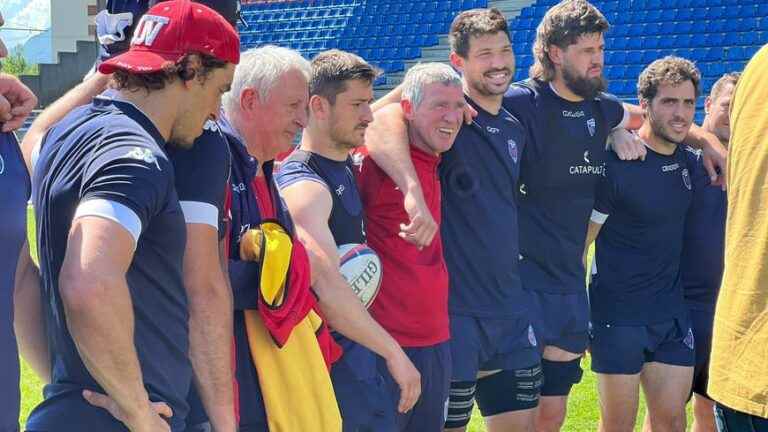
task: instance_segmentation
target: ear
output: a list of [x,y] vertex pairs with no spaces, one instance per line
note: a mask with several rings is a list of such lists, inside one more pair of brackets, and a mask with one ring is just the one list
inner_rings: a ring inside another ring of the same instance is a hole
[[464,70],[464,61],[465,61],[461,56],[454,52],[450,52],[449,59],[452,66],[457,70],[463,74]]
[[563,62],[564,50],[556,45],[547,46],[545,54],[547,55],[552,63],[557,66],[561,66]]
[[650,109],[650,101],[647,99],[640,96],[638,96],[639,105],[640,107],[643,111],[643,115],[647,118],[647,114],[649,107]]
[[706,96],[704,104],[705,114],[709,114],[711,109],[712,103],[713,102],[710,96]]
[[249,87],[241,91],[240,98],[240,104],[241,110],[245,113],[250,113],[256,110],[261,104],[258,91],[254,89]]
[[309,115],[318,119],[326,119],[330,111],[330,102],[322,96],[316,95],[311,95],[309,102]]
[[402,99],[400,102],[401,107],[404,115],[407,120],[412,120],[414,107],[411,101],[407,99]]
[[181,71],[181,76],[185,78],[182,81],[185,87],[189,88],[195,83],[201,83],[199,74],[202,68],[203,68],[202,61],[199,55],[195,54],[190,54],[188,57],[188,61],[183,71]]

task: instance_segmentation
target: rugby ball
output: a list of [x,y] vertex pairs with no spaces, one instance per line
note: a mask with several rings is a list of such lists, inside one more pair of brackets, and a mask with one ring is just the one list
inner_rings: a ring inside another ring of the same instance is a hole
[[347,282],[366,308],[372,304],[379,291],[383,271],[381,262],[377,254],[365,244],[345,244],[338,247],[338,251],[340,259],[340,273]]

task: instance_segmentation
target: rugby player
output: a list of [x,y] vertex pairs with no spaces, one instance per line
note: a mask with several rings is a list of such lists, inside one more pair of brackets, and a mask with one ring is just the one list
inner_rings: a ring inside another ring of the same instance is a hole
[[[24,106],[31,101],[33,107],[37,100],[29,89],[14,77],[0,72],[0,122],[2,126],[0,133],[0,180],[4,186],[0,194],[0,200],[3,204],[4,226],[2,233],[3,250],[0,257],[0,301],[0,386],[3,390],[0,394],[0,431],[9,432],[18,431],[18,421],[20,406],[20,393],[19,389],[20,369],[17,345],[14,330],[14,313],[15,279],[28,277],[25,271],[24,261],[29,259],[29,250],[25,247],[26,229],[26,203],[30,194],[30,180],[24,164],[16,137],[13,132],[23,121],[29,112]],[[8,54],[5,46],[0,38],[0,60]],[[2,14],[0,14],[0,28],[4,23]],[[23,95],[27,100],[19,99]]]
[[[377,72],[361,58],[353,54],[336,50],[321,52],[312,60],[312,75],[309,86],[309,117],[299,148],[283,161],[276,179],[284,199],[296,224],[297,233],[313,256],[312,269],[329,283],[352,294],[351,290],[340,274],[337,247],[344,244],[363,244],[366,240],[363,223],[363,212],[351,165],[350,150],[363,145],[365,129],[372,120],[370,104],[373,96],[372,84]],[[419,374],[396,341],[371,318],[358,301],[323,305],[323,310],[329,318],[331,326],[342,333],[333,335],[344,350],[343,357],[331,368],[331,376],[342,417],[344,431],[370,430],[375,431],[395,431],[395,406],[377,368],[376,353],[382,357],[401,391],[397,410],[403,413],[411,409],[420,394]],[[329,306],[350,309],[344,313],[361,324],[357,334],[346,331],[330,319]],[[373,337],[360,340],[359,335],[363,335],[361,329]]]
[[[525,131],[515,116],[502,106],[502,99],[513,77],[514,59],[506,21],[497,9],[476,9],[459,13],[451,27],[451,62],[462,74],[467,103],[478,113],[472,124],[463,126],[452,149],[444,156],[439,166],[444,214],[441,233],[450,280],[449,304],[452,366],[452,379],[446,430],[464,430],[470,419],[476,394],[480,410],[490,431],[527,431],[533,428],[534,410],[538,404],[541,381],[540,355],[533,325],[531,298],[523,289],[518,270],[517,192],[521,158],[526,144]],[[397,138],[397,126],[387,131],[380,124],[366,142],[374,160],[385,171],[390,168],[392,178],[404,191],[421,186],[417,183],[401,183],[404,164],[411,164],[410,155],[405,159],[387,142]],[[399,161],[390,166],[391,158]]]
[[[693,389],[693,404],[694,422],[692,428],[692,432],[715,432],[713,403],[706,392],[708,377],[709,360],[715,305],[723,271],[725,226],[727,202],[725,193],[722,189],[713,187],[695,188],[685,227],[681,264],[681,271],[684,294],[689,310],[695,341],[696,364],[694,368]],[[730,137],[729,107],[740,73],[728,73],[718,79],[705,101],[706,115],[702,124],[702,128],[716,135],[727,148]]]
[[[209,8],[186,1],[171,1],[150,10],[140,21],[129,51],[99,65],[100,73],[113,73],[117,90],[96,98],[92,104],[76,109],[49,131],[41,147],[33,184],[50,352],[53,367],[52,382],[46,388],[46,400],[31,413],[26,430],[80,430],[85,427],[101,430],[124,430],[120,422],[132,430],[184,430],[192,371],[188,353],[187,296],[181,279],[185,239],[184,220],[175,188],[173,170],[164,150],[165,145],[191,146],[203,130],[204,121],[216,118],[221,95],[227,91],[239,54],[238,34],[226,20]],[[110,397],[108,411],[89,405],[83,397],[93,396],[104,391]]]
[[[357,182],[362,203],[368,243],[382,260],[383,278],[380,291],[371,307],[371,315],[397,340],[421,374],[422,396],[411,411],[396,416],[398,431],[439,431],[444,426],[451,374],[448,311],[448,275],[439,232],[430,245],[419,249],[399,236],[399,223],[408,218],[403,205],[403,196],[394,183],[370,158],[366,158],[363,150],[354,157],[361,157]],[[441,159],[451,159],[450,150],[462,124],[465,101],[460,77],[450,66],[438,63],[426,63],[410,68],[404,79],[401,105],[408,121],[411,158],[416,168],[425,198],[436,221],[440,222],[441,204],[440,180],[436,174]],[[390,385],[393,398],[399,398],[399,389],[381,360],[378,369]]]
[[646,117],[637,135],[648,145],[645,162],[623,161],[613,154],[606,159],[605,174],[600,180],[587,235],[587,247],[596,239],[595,265],[589,291],[592,331],[591,351],[593,371],[597,373],[601,412],[600,431],[632,431],[634,427],[641,383],[646,397],[650,430],[684,431],[686,421],[684,407],[690,391],[694,361],[694,338],[683,294],[680,266],[684,227],[694,188],[703,187],[706,174],[690,162],[687,155],[691,150],[680,145],[692,125],[700,79],[699,73],[692,62],[678,57],[666,57],[649,64],[638,79],[638,97]]
[[768,82],[765,75],[768,65],[768,46],[763,46],[751,59],[740,78],[732,102],[730,112],[730,150],[728,164],[728,200],[723,281],[719,292],[715,314],[707,393],[716,401],[716,416],[719,431],[768,431],[768,364],[765,360],[768,343],[768,287],[765,263],[768,252],[768,197],[766,193],[766,172],[768,168],[768,113],[765,109],[765,101],[768,96]]
[[[184,270],[184,281],[189,299],[190,319],[190,352],[196,384],[189,393],[190,413],[187,423],[190,431],[205,429],[210,416],[210,425],[216,430],[233,430],[236,426],[231,367],[232,295],[224,277],[218,254],[219,240],[224,237],[223,212],[225,186],[229,175],[230,156],[223,137],[214,121],[209,121],[191,150],[172,147],[166,149],[175,170],[175,185],[185,218],[187,233]],[[29,152],[39,152],[39,141],[46,129],[85,100],[102,92],[109,75],[96,72],[80,85],[55,102],[38,117],[25,137],[23,147]],[[48,355],[44,345],[45,333],[40,327],[39,312],[34,299],[34,281],[24,282],[19,287],[29,286],[19,308],[31,308],[19,314],[26,317],[25,323],[19,325],[22,353],[46,383],[49,379]],[[108,3],[106,11],[100,14],[102,20],[131,15],[131,20],[118,20],[129,27],[111,30],[120,35],[120,43],[116,42],[117,36],[100,37],[100,42],[109,41],[114,42],[103,47],[99,63],[128,49],[128,41],[141,17],[148,7],[147,2],[115,2]],[[237,2],[233,0],[207,0],[197,2],[208,5],[218,12],[235,28],[237,18]],[[114,408],[114,401],[91,392],[88,401],[108,409]]]

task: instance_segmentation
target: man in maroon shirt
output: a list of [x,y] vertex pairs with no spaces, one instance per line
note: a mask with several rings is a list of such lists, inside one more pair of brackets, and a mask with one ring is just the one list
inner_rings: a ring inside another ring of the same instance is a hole
[[[368,243],[381,258],[384,270],[381,290],[370,310],[372,315],[401,345],[422,376],[422,397],[410,412],[396,415],[399,431],[442,430],[446,415],[450,376],[450,361],[448,307],[448,277],[439,231],[431,244],[423,248],[418,248],[400,237],[401,224],[409,220],[404,208],[404,196],[391,179],[362,151],[357,154],[360,170],[357,179],[360,195],[363,202]],[[411,68],[404,79],[401,105],[408,121],[411,158],[416,169],[426,201],[435,220],[440,222],[440,183],[437,173],[441,153],[450,149],[460,129],[465,101],[460,77],[446,64],[428,63]],[[397,401],[399,390],[382,360],[379,368],[392,390],[392,397]]]

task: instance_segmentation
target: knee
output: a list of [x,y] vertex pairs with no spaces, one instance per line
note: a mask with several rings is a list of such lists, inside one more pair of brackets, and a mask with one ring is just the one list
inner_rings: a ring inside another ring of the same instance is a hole
[[536,418],[536,432],[548,432],[552,431],[555,432],[560,431],[564,423],[566,415],[566,406],[555,405],[551,406],[545,402],[543,397],[540,404]]
[[686,427],[686,416],[684,411],[677,411],[665,410],[650,417],[651,426],[652,430],[656,430],[674,432],[684,432]]

